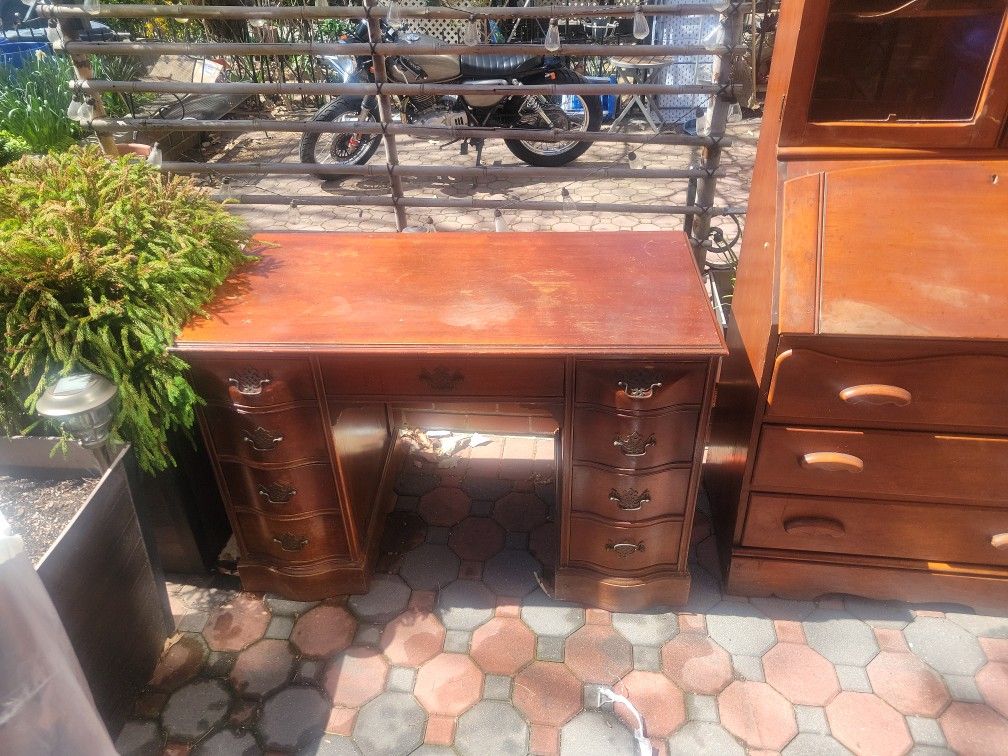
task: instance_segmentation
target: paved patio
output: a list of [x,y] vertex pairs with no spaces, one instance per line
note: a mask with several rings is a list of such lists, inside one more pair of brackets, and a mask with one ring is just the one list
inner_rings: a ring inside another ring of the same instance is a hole
[[957,606],[915,606],[832,595],[814,602],[730,597],[721,592],[709,519],[701,513],[694,532],[692,558],[693,590],[688,605],[664,612],[623,615],[556,602],[542,591],[536,577],[553,559],[552,441],[538,437],[492,437],[455,458],[410,457],[397,481],[397,506],[388,518],[379,569],[369,594],[311,604],[215,588],[208,579],[179,579],[169,586],[178,629],[117,744],[123,754],[464,754],[566,754],[581,756],[635,754],[630,719],[620,706],[598,708],[597,685],[608,686],[631,699],[644,717],[646,733],[657,754],[944,754],[1008,753],[1008,619],[977,616]]

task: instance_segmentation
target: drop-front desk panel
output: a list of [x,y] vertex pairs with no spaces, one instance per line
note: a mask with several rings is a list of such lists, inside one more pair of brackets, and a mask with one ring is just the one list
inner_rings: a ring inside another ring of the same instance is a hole
[[229,279],[203,317],[188,324],[175,350],[192,365],[192,382],[206,402],[200,419],[241,554],[239,571],[244,587],[306,600],[366,591],[401,452],[397,431],[412,411],[435,411],[450,426],[453,408],[486,414],[490,431],[501,421],[527,416],[529,429],[555,433],[560,543],[553,588],[559,597],[619,610],[682,603],[688,596],[687,552],[714,382],[724,345],[684,235],[675,233],[432,234],[428,235],[279,233],[257,236],[259,259]]

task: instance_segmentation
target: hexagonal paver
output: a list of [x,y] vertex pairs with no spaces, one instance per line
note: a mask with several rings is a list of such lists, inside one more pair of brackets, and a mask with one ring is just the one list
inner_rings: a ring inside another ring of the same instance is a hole
[[447,629],[472,631],[487,621],[493,616],[496,605],[496,596],[488,590],[482,582],[467,580],[458,580],[443,588],[438,594],[435,612]]
[[720,692],[733,678],[731,658],[726,651],[705,635],[690,632],[679,634],[663,647],[661,654],[663,672],[684,691],[711,695]]
[[864,621],[871,626],[892,629],[902,629],[914,620],[914,616],[909,606],[901,601],[886,601],[856,596],[847,596],[844,600],[845,607],[853,616]]
[[957,702],[952,703],[939,718],[940,725],[950,747],[957,753],[966,756],[987,756],[991,754],[1002,753],[1008,740],[1008,721],[991,708],[983,704]]
[[483,674],[468,656],[455,653],[443,653],[422,664],[418,672],[414,692],[415,696],[429,713],[438,715],[457,716],[474,704],[481,697],[483,684]]
[[[681,691],[666,677],[660,673],[639,671],[632,671],[615,686],[614,691],[628,698],[645,720],[645,733],[649,738],[668,737],[687,720],[684,697]],[[614,711],[632,731],[635,726],[635,720],[622,704],[614,704]]]
[[435,474],[406,469],[400,473],[395,482],[395,492],[402,496],[420,497],[436,489],[440,483],[439,477]]
[[634,645],[649,646],[661,646],[675,636],[678,631],[678,622],[677,615],[673,612],[663,612],[656,611],[636,613],[612,613],[612,623],[616,630]]
[[440,621],[433,613],[417,608],[411,608],[387,625],[381,636],[379,646],[389,660],[394,664],[416,667],[434,657],[443,648],[446,632]]
[[350,737],[342,735],[328,733],[323,736],[313,756],[360,756],[360,752]]
[[446,545],[440,544],[425,543],[406,553],[399,571],[404,580],[415,590],[437,590],[451,582],[458,577],[460,563],[458,558]]
[[816,603],[806,600],[786,599],[775,597],[751,597],[749,601],[763,615],[774,620],[803,621],[816,609]]
[[556,662],[535,661],[515,676],[512,699],[515,705],[532,724],[557,727],[566,722],[582,708],[582,684],[564,664]]
[[818,653],[808,646],[792,643],[779,643],[764,655],[762,661],[766,682],[776,689],[794,704],[816,706],[823,706],[840,691],[840,685],[833,665]]
[[495,501],[504,496],[513,489],[513,481],[487,476],[472,476],[462,481],[461,487],[473,500],[490,501]]
[[851,752],[835,739],[827,735],[808,733],[799,733],[781,752],[782,756],[852,756]]
[[180,636],[162,656],[155,669],[149,684],[153,688],[165,691],[172,691],[194,678],[204,663],[208,650],[202,636],[188,633]]
[[490,558],[502,550],[505,544],[505,531],[499,524],[492,519],[484,517],[468,517],[453,528],[449,540],[449,546],[462,560],[484,561]]
[[1008,720],[1008,663],[1002,662],[990,662],[976,675],[976,682],[987,703],[995,709]]
[[944,618],[921,616],[904,629],[904,634],[911,651],[936,670],[945,674],[973,675],[986,663],[986,657],[976,638],[960,626]]
[[163,751],[164,739],[160,732],[156,722],[146,721],[130,721],[125,724],[120,731],[115,743],[116,752],[125,756],[161,756]]
[[883,651],[868,665],[867,672],[873,691],[903,714],[930,717],[936,717],[950,701],[949,693],[941,677],[914,655],[907,653],[895,653]]
[[877,653],[879,649],[874,633],[868,625],[842,610],[821,608],[813,612],[802,624],[809,645],[826,658],[835,664],[865,667]]
[[545,503],[534,494],[525,492],[513,492],[499,499],[494,506],[493,517],[507,532],[529,532],[546,522],[547,512]]
[[347,601],[349,609],[362,621],[374,624],[385,624],[393,619],[406,609],[410,595],[410,589],[398,575],[374,574],[367,594],[350,596]]
[[791,704],[779,693],[766,683],[751,681],[734,681],[718,697],[718,709],[722,725],[751,748],[778,751],[798,733],[796,720]]
[[670,756],[745,756],[746,751],[731,734],[726,731],[721,725],[715,723],[696,721],[689,721],[668,740],[667,747]]
[[263,636],[269,624],[271,616],[263,601],[251,594],[241,593],[211,612],[202,632],[210,649],[217,651],[240,651]]
[[507,549],[498,554],[485,563],[483,574],[483,580],[489,588],[499,595],[521,597],[535,589],[539,585],[535,575],[541,570],[541,565],[532,555],[525,551]]
[[497,701],[482,701],[458,718],[455,737],[455,748],[464,756],[485,756],[489,754],[504,756],[523,756],[528,753],[529,726],[517,710],[508,703]]
[[535,558],[546,566],[555,566],[558,552],[558,541],[557,524],[553,522],[547,522],[534,529],[529,536],[529,549]]
[[569,635],[585,624],[585,610],[574,604],[553,599],[539,589],[526,596],[522,601],[521,619],[538,635],[561,637]]
[[267,639],[259,641],[240,653],[230,673],[230,680],[238,694],[252,696],[264,696],[287,682],[294,663],[294,659],[287,641]]
[[380,693],[384,689],[388,673],[388,664],[381,654],[373,649],[365,647],[352,647],[335,658],[329,666],[326,672],[324,685],[334,705],[349,708],[357,708]]
[[245,732],[240,734],[227,730],[217,733],[202,743],[195,751],[197,756],[233,756],[237,754],[253,754],[258,752],[259,747],[251,733]]
[[314,656],[327,656],[347,648],[352,641],[357,629],[357,622],[349,612],[341,606],[321,605],[311,610],[298,619],[291,634],[290,639],[303,654]]
[[722,647],[731,654],[759,656],[765,653],[776,643],[777,637],[772,621],[764,617],[750,604],[736,601],[724,601],[712,608],[707,617],[708,634]]
[[876,695],[861,692],[843,691],[826,708],[826,715],[833,734],[842,744],[856,753],[868,753],[879,756],[895,756],[908,752],[913,743],[904,718],[888,704]]
[[421,497],[418,509],[419,513],[428,524],[436,526],[447,527],[453,526],[463,520],[469,513],[471,502],[469,496],[459,488],[440,487]]
[[1008,639],[1008,617],[1000,616],[989,616],[949,612],[945,617],[975,635],[998,639]]
[[610,756],[638,756],[639,752],[636,747],[631,732],[609,714],[598,711],[584,711],[561,728],[560,751],[561,756],[582,756],[595,753]]
[[511,676],[535,658],[536,646],[536,637],[519,619],[512,617],[495,617],[475,631],[472,637],[470,655],[485,673]]
[[169,737],[180,738],[186,740],[196,740],[218,725],[225,717],[231,702],[231,697],[225,686],[215,680],[201,680],[189,684],[176,691],[168,700],[162,713],[162,724]]
[[330,703],[317,689],[310,687],[288,687],[275,694],[265,702],[258,728],[266,747],[286,750],[303,749],[322,735],[330,713]]
[[363,706],[356,719],[352,736],[364,756],[406,756],[416,750],[423,742],[427,716],[423,708],[411,694],[387,691]]
[[620,679],[632,669],[633,661],[633,650],[631,644],[610,626],[588,624],[572,634],[566,641],[564,661],[583,682],[611,685]]

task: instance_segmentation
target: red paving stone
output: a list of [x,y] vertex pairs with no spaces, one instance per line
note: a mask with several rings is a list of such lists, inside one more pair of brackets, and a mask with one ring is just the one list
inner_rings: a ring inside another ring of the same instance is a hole
[[428,719],[425,732],[424,743],[432,745],[441,745],[448,746],[452,744],[454,738],[456,719],[450,716],[430,716]]
[[206,649],[197,636],[186,634],[178,638],[164,654],[158,663],[149,684],[158,690],[173,691],[196,676],[204,661],[206,654]]
[[953,702],[940,717],[939,721],[950,748],[961,756],[993,756],[997,754],[1003,754],[1008,743],[1008,720],[986,705],[973,703]]
[[511,492],[496,502],[493,509],[493,517],[507,532],[529,532],[546,522],[546,504],[533,493]]
[[751,748],[779,751],[798,733],[793,706],[768,684],[754,681],[734,681],[718,697],[718,707],[721,723],[727,730],[742,740]]
[[800,622],[789,620],[774,620],[774,627],[779,643],[806,644],[806,637],[802,626]]
[[432,658],[442,650],[446,633],[445,628],[437,617],[428,610],[417,608],[410,608],[387,625],[381,636],[379,645],[382,651],[392,664],[417,667]]
[[240,653],[229,675],[230,683],[240,695],[265,695],[281,686],[287,681],[293,660],[287,640],[266,639],[259,641]]
[[520,617],[521,607],[521,601],[518,597],[498,596],[495,614],[499,617]]
[[372,648],[362,647],[352,647],[335,658],[329,666],[326,672],[324,685],[334,705],[346,708],[358,708],[383,690],[388,673],[388,664],[381,654]]
[[536,640],[534,633],[518,618],[497,616],[475,630],[472,637],[470,655],[485,673],[512,676],[535,658]]
[[263,636],[271,619],[271,615],[262,600],[251,594],[239,593],[229,602],[211,613],[203,630],[203,634],[210,649],[217,651],[240,651]]
[[327,656],[347,648],[351,643],[357,628],[357,622],[347,610],[338,606],[322,605],[309,610],[296,623],[290,637],[291,641],[305,654],[315,656]]
[[902,631],[892,628],[872,628],[881,651],[886,651],[898,653],[905,652],[909,652],[910,650]]
[[[1002,662],[989,662],[976,676],[976,682],[987,703],[996,710],[1004,717],[1008,718],[1008,663]],[[1004,745],[1008,750],[1008,742]]]
[[605,625],[611,625],[612,621],[610,611],[592,607],[585,608],[586,624]]
[[616,682],[633,668],[633,649],[630,643],[612,627],[607,625],[584,625],[566,640],[564,661],[583,682],[610,685]]
[[228,715],[228,722],[231,727],[237,729],[246,728],[255,722],[259,714],[259,706],[257,701],[252,701],[245,699],[239,699],[233,702],[231,709]]
[[505,531],[499,524],[492,519],[485,517],[467,517],[452,530],[449,540],[449,547],[463,560],[468,560],[480,562],[488,560],[503,549],[505,544]]
[[908,752],[912,746],[912,740],[904,719],[894,708],[874,694],[859,692],[843,691],[826,708],[826,715],[834,737],[855,753],[876,756],[899,756]]
[[546,725],[558,728],[582,709],[582,684],[564,664],[557,662],[536,661],[520,672],[514,679],[513,701],[516,707],[521,710],[533,725]]
[[707,631],[706,619],[704,615],[692,613],[680,613],[677,615],[680,632],[685,633],[692,632],[706,635]]
[[[666,738],[685,722],[686,716],[684,697],[681,691],[666,677],[660,673],[635,670],[626,675],[615,687],[615,691],[629,699],[641,714],[645,722],[645,734],[650,738]],[[614,710],[631,730],[636,726],[635,718],[626,711],[624,705],[616,704]]]
[[560,736],[560,729],[557,727],[551,727],[543,725],[533,724],[530,728],[530,752],[536,756],[553,756],[559,752]]
[[867,665],[867,673],[874,692],[903,714],[930,717],[936,717],[951,700],[942,678],[926,664],[911,653],[897,653],[882,651]]
[[433,611],[436,601],[437,593],[434,591],[415,590],[411,593],[408,605],[411,608],[423,611]]
[[456,653],[442,653],[422,665],[417,674],[414,694],[418,700],[430,714],[450,716],[457,716],[469,708],[480,699],[483,685],[483,674],[472,660],[467,655]]
[[192,746],[189,744],[177,742],[169,742],[163,747],[162,756],[187,756],[191,751]]
[[469,514],[471,502],[467,494],[459,488],[440,487],[421,497],[418,508],[418,512],[429,525],[448,527],[455,525],[461,521]]
[[1008,639],[980,638],[979,642],[989,661],[999,661],[1008,662]]
[[482,580],[483,562],[467,560],[460,561],[459,574],[459,579],[478,581]]
[[337,706],[331,710],[325,729],[326,732],[345,736],[351,735],[354,722],[358,713],[356,709],[348,709]]
[[727,652],[707,636],[692,632],[679,634],[663,647],[661,654],[663,672],[684,691],[712,695],[724,689],[733,680],[733,671],[731,659]]
[[795,643],[778,643],[765,654],[762,659],[766,681],[794,704],[817,706],[823,706],[840,691],[840,685],[833,665],[809,646]]

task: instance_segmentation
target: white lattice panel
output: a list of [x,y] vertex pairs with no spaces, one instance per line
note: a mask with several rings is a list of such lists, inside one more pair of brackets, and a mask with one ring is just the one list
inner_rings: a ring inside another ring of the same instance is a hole
[[[418,32],[424,33],[443,40],[456,43],[461,42],[461,38],[466,22],[461,20],[445,19],[408,19],[406,26]],[[429,3],[424,0],[399,0],[403,6],[416,7],[427,7]]]

